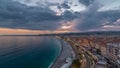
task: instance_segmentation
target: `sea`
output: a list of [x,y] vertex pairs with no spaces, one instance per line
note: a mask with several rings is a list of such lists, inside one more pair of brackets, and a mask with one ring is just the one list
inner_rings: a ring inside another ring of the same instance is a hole
[[49,68],[49,67],[56,59],[59,55],[61,51],[61,45],[60,41],[55,38],[56,37],[48,36],[0,36],[0,68]]

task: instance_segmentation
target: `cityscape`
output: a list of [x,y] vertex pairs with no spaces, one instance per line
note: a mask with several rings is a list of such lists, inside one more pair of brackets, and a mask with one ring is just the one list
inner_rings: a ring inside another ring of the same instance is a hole
[[[75,53],[74,58],[70,56],[73,60],[73,61],[70,66],[70,68],[119,68],[120,66],[120,36],[118,35],[116,35],[120,33],[118,31],[117,34],[115,34],[116,32],[109,31],[109,32],[86,32],[85,34],[79,33],[70,34],[62,35],[58,34],[57,38],[61,40],[63,40],[69,44],[72,48]],[[61,59],[59,60],[59,58],[57,59],[60,61],[62,61],[60,62],[57,62],[53,67],[53,68],[57,68],[58,64],[61,64],[65,62],[65,59]],[[64,64],[62,65],[66,67],[62,67],[65,68],[67,67],[67,64]],[[63,43],[63,47],[65,46]],[[87,34],[89,33],[89,35]],[[66,58],[68,58],[67,56]],[[67,61],[66,63],[68,63]],[[102,34],[99,34],[100,33]]]
[[[70,36],[66,37],[61,37],[61,39],[65,40],[67,42],[74,48],[76,48],[73,50],[76,50],[76,55],[78,55],[77,60],[78,58],[80,62],[82,60],[82,61],[81,64],[83,63],[84,64],[83,60],[85,60],[79,57],[81,56],[82,58],[81,54],[81,51],[85,52],[82,54],[91,57],[88,59],[86,57],[86,60],[88,60],[92,61],[89,63],[91,63],[91,65],[87,64],[87,61],[86,61],[86,65],[83,66],[88,66],[87,68],[94,66],[96,66],[96,68],[115,68],[113,67],[117,68],[117,65],[119,68],[120,62],[120,38],[118,37],[113,37],[115,36],[109,37],[111,36],[107,37],[103,36],[100,37],[98,36],[99,37],[95,36],[97,37],[91,36],[92,37],[88,36],[90,37],[82,36],[84,37],[80,36],[76,37],[78,36],[73,37],[75,36],[71,37],[73,36],[69,37]],[[82,68],[86,68],[87,67],[80,67]],[[92,64],[91,62],[92,62],[94,63]]]
[[0,0],[0,68],[120,68],[120,0]]

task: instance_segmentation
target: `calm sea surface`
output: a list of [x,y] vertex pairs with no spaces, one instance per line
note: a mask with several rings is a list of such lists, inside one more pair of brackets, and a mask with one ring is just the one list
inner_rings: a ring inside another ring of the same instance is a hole
[[0,36],[0,68],[48,68],[49,65],[56,59],[59,54],[61,49],[61,45],[59,41],[52,37],[48,37],[34,36]]

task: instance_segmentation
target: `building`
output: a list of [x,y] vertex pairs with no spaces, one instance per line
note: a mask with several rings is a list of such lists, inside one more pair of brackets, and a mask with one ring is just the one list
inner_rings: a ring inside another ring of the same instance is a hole
[[107,43],[107,54],[110,59],[112,59],[112,60],[120,65],[120,43]]

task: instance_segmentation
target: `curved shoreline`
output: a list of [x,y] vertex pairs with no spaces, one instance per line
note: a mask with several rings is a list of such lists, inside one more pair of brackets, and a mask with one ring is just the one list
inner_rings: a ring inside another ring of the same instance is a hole
[[60,50],[59,54],[54,61],[50,64],[48,68],[53,68],[54,65],[60,57],[62,53],[63,49],[63,45],[62,45],[60,40],[58,39],[56,40],[60,41],[61,46],[60,44]]
[[[67,58],[71,58],[73,60],[75,57],[74,58],[75,54],[71,46],[66,42],[60,39],[59,40],[61,43],[61,49],[60,53],[56,59],[55,58],[55,62],[54,60],[50,67],[51,68],[60,68],[64,65],[66,64],[66,60]],[[73,53],[74,53],[74,54],[73,55]]]

